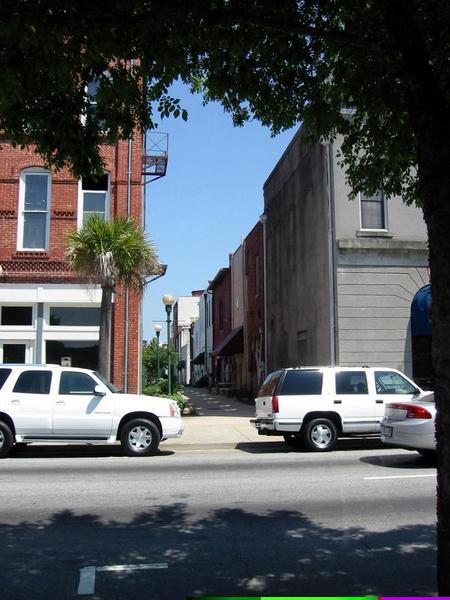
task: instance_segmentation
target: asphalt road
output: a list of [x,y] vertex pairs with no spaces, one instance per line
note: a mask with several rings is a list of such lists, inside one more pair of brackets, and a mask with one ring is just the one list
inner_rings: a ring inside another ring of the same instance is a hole
[[2,600],[87,598],[102,599],[183,599],[190,596],[223,595],[375,595],[406,596],[435,594],[435,468],[413,452],[376,448],[337,451],[326,455],[288,451],[283,444],[243,444],[239,449],[167,450],[157,456],[144,459],[122,457],[119,449],[88,447],[53,449],[33,447],[0,463],[0,596]]

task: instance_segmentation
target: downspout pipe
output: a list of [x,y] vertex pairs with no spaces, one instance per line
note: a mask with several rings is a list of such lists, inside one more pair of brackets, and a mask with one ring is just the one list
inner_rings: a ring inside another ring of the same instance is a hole
[[264,212],[259,219],[263,227],[263,291],[264,295],[263,310],[264,336],[264,379],[266,379],[268,372],[268,363],[267,365],[268,357],[268,329],[267,306],[267,235],[266,230],[267,216]]
[[[128,372],[129,350],[128,352],[129,340],[129,290],[127,286],[125,290],[125,315],[124,346],[124,393],[128,393],[129,381]],[[128,140],[127,165],[127,216],[130,217],[131,213],[131,187],[132,165],[132,136]]]
[[334,182],[333,159],[333,144],[330,140],[325,146],[327,181],[328,211],[328,259],[329,305],[330,331],[330,365],[335,367],[337,359],[337,342],[336,311],[337,301],[336,278],[335,238],[335,229],[334,225],[335,219],[335,205]]

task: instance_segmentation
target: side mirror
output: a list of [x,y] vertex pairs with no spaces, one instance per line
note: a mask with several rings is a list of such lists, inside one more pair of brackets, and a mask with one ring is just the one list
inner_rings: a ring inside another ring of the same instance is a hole
[[101,397],[106,395],[105,391],[103,389],[100,385],[96,385],[94,389],[94,395],[99,396]]

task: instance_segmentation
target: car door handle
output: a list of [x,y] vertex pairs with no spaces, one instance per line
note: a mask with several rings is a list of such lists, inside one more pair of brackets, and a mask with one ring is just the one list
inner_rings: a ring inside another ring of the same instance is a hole
[[61,401],[57,401],[56,404],[57,405],[61,406],[66,404],[65,401],[59,400]]
[[382,404],[385,402],[381,399],[376,399],[376,403],[378,404]]
[[18,399],[13,399],[12,401],[11,399],[11,404],[20,404],[20,400]]
[[342,400],[338,399],[336,399],[332,402],[335,404],[342,404]]

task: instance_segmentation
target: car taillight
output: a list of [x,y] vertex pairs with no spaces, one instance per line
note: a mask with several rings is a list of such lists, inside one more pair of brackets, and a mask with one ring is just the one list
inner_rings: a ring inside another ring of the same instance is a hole
[[406,411],[405,418],[429,419],[433,418],[431,414],[427,409],[413,404],[401,403],[389,403],[386,407],[393,410],[399,410]]
[[278,413],[279,411],[279,401],[278,396],[272,396],[272,413]]

